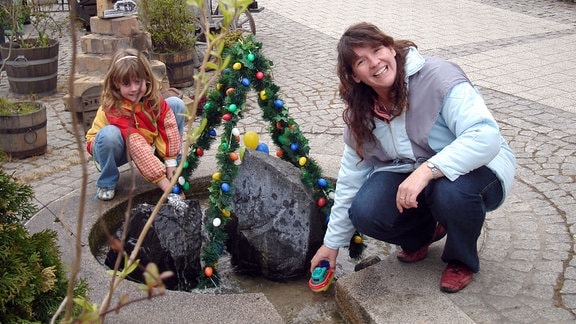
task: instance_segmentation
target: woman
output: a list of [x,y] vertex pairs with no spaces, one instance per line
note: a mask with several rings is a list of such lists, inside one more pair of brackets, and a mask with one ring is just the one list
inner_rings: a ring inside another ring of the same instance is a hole
[[447,292],[457,292],[468,285],[479,268],[479,261],[476,242],[480,234],[487,211],[494,210],[502,204],[514,181],[515,157],[501,135],[497,124],[480,95],[460,68],[455,64],[437,58],[421,56],[413,42],[404,40],[396,41],[371,24],[360,23],[350,27],[341,38],[338,45],[338,74],[340,81],[339,93],[346,106],[343,115],[347,127],[344,136],[345,146],[338,178],[335,199],[323,244],[311,261],[311,271],[324,259],[335,269],[338,249],[347,245],[355,230],[377,239],[398,245],[403,249],[396,258],[404,262],[416,262],[425,258],[431,243],[447,235],[442,260],[447,264],[440,281],[440,290]]

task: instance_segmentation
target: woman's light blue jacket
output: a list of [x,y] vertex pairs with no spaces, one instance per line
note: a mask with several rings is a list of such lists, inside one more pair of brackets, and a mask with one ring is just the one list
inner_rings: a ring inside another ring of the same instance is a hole
[[[515,159],[514,154],[501,135],[498,125],[477,89],[466,81],[453,86],[444,99],[439,117],[434,123],[428,137],[428,145],[437,153],[428,160],[436,165],[449,180],[453,181],[460,176],[485,165],[494,172],[502,184],[504,196],[500,204],[502,203],[509,192],[513,182],[515,170]],[[332,208],[327,231],[324,238],[324,245],[334,249],[347,246],[355,230],[348,216],[348,210],[356,193],[369,176],[374,172],[385,171],[408,173],[416,169],[423,161],[412,163],[390,163],[378,167],[361,160],[351,145],[345,144],[336,186],[334,204]],[[406,129],[406,114],[404,113],[387,123],[375,118],[376,127],[374,133],[388,156],[394,157],[396,161],[416,160]],[[410,88],[409,77],[417,73],[425,65],[425,58],[414,48],[410,48],[405,66],[406,80]]]

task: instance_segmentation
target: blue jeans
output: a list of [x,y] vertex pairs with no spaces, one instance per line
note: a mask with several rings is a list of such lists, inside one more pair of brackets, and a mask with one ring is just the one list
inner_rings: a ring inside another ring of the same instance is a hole
[[412,252],[430,243],[437,223],[442,224],[446,229],[447,235],[442,258],[444,262],[460,261],[475,272],[479,272],[479,260],[477,250],[477,240],[480,234],[487,211],[495,210],[503,198],[502,184],[491,170],[484,166],[461,176],[453,182],[444,177],[431,181],[418,197],[418,208],[406,209],[401,215],[396,206],[396,195],[398,187],[409,175],[408,173],[376,172],[366,181],[357,193],[349,210],[349,217],[358,231],[376,239],[398,245],[404,250]]
[[[128,156],[126,150],[126,145],[118,127],[111,125],[107,125],[100,130],[95,137],[92,149],[93,157],[95,161],[100,167],[101,172],[96,183],[97,187],[108,189],[115,189],[120,175],[118,168],[128,162]],[[179,133],[182,134],[186,119],[184,115],[186,108],[183,100],[177,97],[168,97],[166,101],[174,113],[178,127]]]

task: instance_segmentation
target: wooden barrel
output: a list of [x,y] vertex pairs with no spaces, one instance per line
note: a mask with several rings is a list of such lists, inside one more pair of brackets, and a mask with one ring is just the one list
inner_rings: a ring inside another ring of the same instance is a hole
[[2,58],[6,59],[5,68],[10,91],[16,95],[20,95],[24,96],[33,95],[39,97],[50,95],[56,92],[57,87],[59,42],[51,39],[49,47],[29,48],[12,48],[10,53],[7,43],[2,45],[0,48]]
[[19,159],[45,154],[47,146],[47,132],[46,128],[47,124],[46,105],[40,102],[34,102],[39,108],[38,110],[30,113],[16,115],[0,116],[0,149],[11,157]]
[[151,53],[151,59],[159,60],[165,64],[167,72],[168,79],[171,87],[178,88],[182,88],[192,86],[194,83],[194,58],[196,54],[195,48],[190,50],[174,53]]

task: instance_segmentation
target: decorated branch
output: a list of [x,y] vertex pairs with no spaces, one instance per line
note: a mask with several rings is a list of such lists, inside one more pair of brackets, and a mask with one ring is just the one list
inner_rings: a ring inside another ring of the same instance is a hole
[[[288,110],[278,93],[280,89],[273,81],[271,75],[272,62],[261,53],[261,44],[251,35],[244,39],[239,39],[224,50],[223,57],[229,58],[230,66],[224,69],[213,89],[207,93],[200,125],[192,135],[196,140],[189,151],[179,183],[185,191],[189,188],[188,180],[199,163],[199,159],[217,138],[221,138],[216,156],[219,171],[213,174],[209,189],[209,204],[204,225],[210,240],[203,249],[202,259],[204,266],[204,272],[199,281],[199,288],[214,287],[219,286],[218,261],[224,249],[227,236],[223,228],[233,213],[232,198],[232,184],[237,174],[245,148],[253,149],[269,153],[269,149],[265,143],[260,143],[257,133],[249,131],[245,133],[242,147],[240,133],[236,126],[239,120],[243,118],[247,93],[252,90],[256,92],[263,119],[269,123],[268,130],[276,147],[276,156],[292,164],[300,169],[302,182],[312,189],[314,198],[324,218],[324,226],[328,221],[334,197],[334,186],[329,180],[323,177],[321,168],[309,155],[310,147],[297,122],[289,116]],[[350,256],[354,258],[359,257],[364,246],[361,235],[357,233],[351,240]],[[222,134],[217,134],[217,129],[221,129]]]

